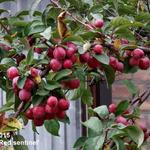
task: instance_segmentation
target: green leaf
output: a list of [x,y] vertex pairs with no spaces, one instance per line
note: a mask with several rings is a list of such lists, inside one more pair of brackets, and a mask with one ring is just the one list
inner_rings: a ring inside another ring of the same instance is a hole
[[70,37],[66,37],[63,41],[64,42],[72,41],[79,42],[83,42],[85,41],[81,38],[83,37],[77,36],[68,36]]
[[45,30],[45,26],[43,24],[41,25],[31,26],[30,30],[28,34],[29,35],[30,35],[43,32]]
[[95,58],[101,63],[107,65],[109,64],[109,58],[106,54],[103,54],[99,55],[94,55]]
[[67,98],[71,100],[77,100],[82,97],[83,92],[85,88],[85,85],[82,81],[80,84],[80,87],[76,89],[72,90],[69,91],[67,95]]
[[0,9],[0,14],[4,13],[5,12],[9,13],[8,12],[8,11],[4,9]]
[[81,95],[81,100],[83,103],[89,105],[87,106],[91,106],[93,103],[93,98],[91,92],[89,88],[85,89],[83,89],[82,96]]
[[24,11],[20,10],[22,11],[17,12],[16,17],[19,17],[29,15],[29,11],[27,10],[22,10]]
[[5,2],[16,1],[14,0],[0,0],[0,3]]
[[132,125],[130,126],[128,126],[123,129],[124,132],[128,134],[127,135],[138,145],[138,149],[143,143],[144,139],[144,134],[142,130],[136,126]]
[[100,106],[94,109],[94,112],[98,114],[101,118],[104,118],[108,116],[109,114],[109,113],[108,109],[106,105],[101,105],[103,106]]
[[102,135],[103,136],[98,136],[89,138],[87,139],[83,148],[83,150],[100,150],[102,148],[104,141],[105,137]]
[[120,17],[115,17],[111,22],[111,24],[114,28],[119,27],[123,25],[127,25],[131,23],[130,22],[129,19],[122,17],[118,16]]
[[45,89],[38,89],[36,93],[36,95],[44,96],[48,95],[50,91],[49,91]]
[[7,103],[0,108],[0,113],[5,112],[11,110],[12,110],[14,109],[10,107],[13,105],[14,105],[14,101],[8,101]]
[[58,82],[54,81],[47,81],[49,82],[45,83],[44,88],[47,90],[51,91],[55,89],[62,87],[61,86]]
[[54,80],[58,81],[59,80],[63,79],[65,77],[69,76],[72,72],[73,71],[69,69],[65,69],[65,70],[60,71],[55,75]]
[[4,64],[10,66],[15,65],[15,63],[13,59],[9,58],[4,58],[1,60],[1,64]]
[[44,123],[44,125],[47,131],[53,135],[58,136],[59,136],[59,133],[60,125],[58,121],[53,119],[54,120],[46,120]]
[[19,88],[22,89],[24,87],[26,79],[27,79],[26,75],[25,77],[19,77],[18,82],[17,83]]
[[35,95],[32,97],[32,104],[34,105],[38,105],[42,103],[43,101],[43,96]]
[[117,149],[118,150],[125,150],[125,148],[124,141],[117,137],[113,137],[113,141],[116,143]]
[[99,133],[103,130],[103,126],[101,121],[96,117],[91,117],[90,119],[83,123],[82,124],[93,131],[97,133]]
[[24,142],[25,142],[25,140],[23,136],[19,135],[14,135],[13,138],[13,140],[16,144],[15,146],[15,144],[13,145],[15,150],[28,150],[28,149],[27,145],[22,145],[24,144],[20,145],[22,144],[18,145],[17,144],[17,142],[21,142],[19,143]]
[[110,85],[114,82],[115,78],[115,72],[113,68],[107,65],[102,65],[104,69],[107,81],[108,85]]
[[47,27],[49,28],[45,29],[45,31],[39,34],[42,36],[46,39],[49,40],[51,37],[51,31],[52,33],[51,27]]
[[91,32],[86,32],[82,34],[80,34],[80,37],[85,40],[91,40],[93,37],[94,39],[97,34],[95,32],[89,31]]
[[42,0],[34,0],[34,1],[31,6],[30,16],[34,16],[33,15],[36,9],[41,1]]
[[31,65],[32,62],[34,58],[34,54],[33,50],[29,50],[28,54],[27,55],[26,63],[29,65]]
[[129,101],[125,100],[123,101],[121,101],[118,105],[116,110],[115,115],[117,115],[117,116],[121,114],[126,110],[127,110],[127,109],[129,106]]
[[12,90],[8,89],[6,92],[6,101],[15,101],[15,94],[13,90],[11,89]]
[[81,137],[78,139],[77,140],[74,145],[73,148],[79,148],[83,146],[84,146],[85,142],[87,139],[87,137]]
[[138,91],[134,83],[130,80],[124,80],[123,82],[127,87],[129,92],[134,95],[137,94]]

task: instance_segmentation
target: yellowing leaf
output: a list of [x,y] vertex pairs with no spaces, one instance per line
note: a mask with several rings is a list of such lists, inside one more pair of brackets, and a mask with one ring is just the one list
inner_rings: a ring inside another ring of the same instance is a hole
[[36,83],[39,84],[41,81],[41,76],[39,75],[34,78]]
[[119,49],[121,46],[121,40],[119,39],[115,39],[114,43],[114,47],[117,49]]
[[15,118],[10,118],[7,120],[7,124],[6,125],[12,128],[21,129],[23,128],[23,126],[21,122]]
[[105,146],[104,150],[110,150],[110,149],[109,145],[105,145]]
[[8,125],[3,125],[0,129],[0,133],[4,133],[8,132],[17,131],[17,129],[12,127],[6,126]]
[[63,38],[69,36],[70,34],[68,31],[66,24],[64,22],[65,17],[66,13],[64,10],[63,12],[61,12],[57,18],[57,26],[58,32],[61,38]]
[[12,35],[11,36],[12,38],[16,37],[18,33],[16,32]]

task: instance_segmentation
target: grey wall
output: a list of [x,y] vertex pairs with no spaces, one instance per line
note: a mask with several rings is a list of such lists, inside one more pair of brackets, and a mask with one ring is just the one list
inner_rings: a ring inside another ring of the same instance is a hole
[[[81,110],[80,107],[80,102],[78,101],[76,102],[71,102],[71,106],[69,111],[68,114],[69,118],[70,116],[71,123],[70,125],[62,124],[61,123],[60,137],[56,137],[52,136],[48,133],[47,133],[43,127],[40,127],[37,129],[39,133],[39,135],[33,133],[31,126],[31,123],[22,130],[21,133],[25,138],[27,140],[35,140],[39,143],[38,144],[37,146],[29,146],[29,150],[73,150],[72,145],[73,147],[73,144],[76,140],[81,134],[80,117]],[[7,10],[10,10],[12,14],[13,13],[18,12],[23,9],[30,9],[31,5],[34,1],[35,0],[17,0],[16,3],[10,2],[12,3],[5,3],[2,5],[0,5],[0,8],[7,8]],[[5,103],[5,95],[0,89],[0,106]],[[45,5],[50,1],[48,0],[42,0],[42,1],[39,6],[39,10],[43,10]]]

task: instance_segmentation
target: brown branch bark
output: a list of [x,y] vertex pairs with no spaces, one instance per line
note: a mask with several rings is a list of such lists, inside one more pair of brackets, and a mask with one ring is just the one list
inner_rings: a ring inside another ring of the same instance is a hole
[[14,115],[14,118],[18,118],[19,115],[22,111],[24,107],[25,103],[25,102],[22,101],[17,109],[17,110]]
[[0,21],[0,24],[3,29],[9,34],[11,34],[9,29],[4,25],[2,21]]
[[140,107],[150,96],[150,87],[147,88],[147,89],[138,96],[134,98],[131,102],[131,106],[136,106]]

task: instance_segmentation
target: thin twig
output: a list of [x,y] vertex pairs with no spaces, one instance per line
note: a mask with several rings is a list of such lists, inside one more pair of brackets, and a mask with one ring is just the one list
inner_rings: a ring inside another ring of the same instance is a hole
[[14,118],[17,118],[22,111],[25,104],[26,103],[22,101],[17,109],[17,110],[14,115]]
[[2,21],[0,21],[0,24],[3,29],[9,34],[11,34],[9,29],[4,25]]
[[149,14],[150,12],[149,0],[146,0],[146,4]]

